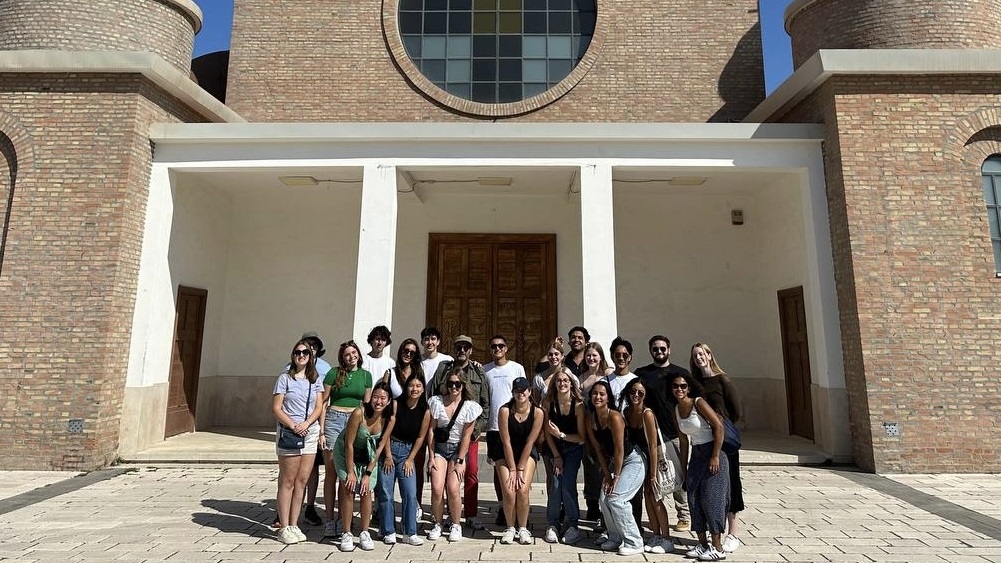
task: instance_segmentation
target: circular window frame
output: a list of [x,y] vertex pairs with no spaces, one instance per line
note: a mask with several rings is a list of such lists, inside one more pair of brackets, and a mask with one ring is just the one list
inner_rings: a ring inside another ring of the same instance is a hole
[[604,8],[605,0],[595,0],[596,15],[594,31],[587,49],[577,64],[566,77],[543,93],[515,102],[495,103],[476,102],[459,97],[442,89],[429,80],[416,66],[410,58],[403,44],[399,29],[399,8],[400,0],[383,0],[382,14],[384,37],[391,55],[409,82],[425,95],[440,104],[462,113],[485,117],[510,117],[532,112],[549,105],[565,95],[578,84],[596,63],[609,29],[609,15]]

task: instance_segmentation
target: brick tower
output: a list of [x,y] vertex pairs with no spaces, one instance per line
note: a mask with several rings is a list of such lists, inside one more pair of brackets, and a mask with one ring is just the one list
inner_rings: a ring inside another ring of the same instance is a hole
[[136,284],[142,242],[152,149],[147,135],[151,123],[221,121],[233,114],[211,99],[188,79],[194,35],[201,26],[201,12],[191,0],[0,0],[0,282],[0,382],[3,401],[0,425],[7,429],[0,440],[2,469],[93,469],[113,462],[118,450]]

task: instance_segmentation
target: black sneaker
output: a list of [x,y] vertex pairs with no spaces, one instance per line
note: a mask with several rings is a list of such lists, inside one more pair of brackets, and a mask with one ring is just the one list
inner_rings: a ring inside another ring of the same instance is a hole
[[305,508],[304,514],[304,520],[309,524],[313,526],[318,526],[323,523],[321,518],[317,512],[314,506],[310,505]]

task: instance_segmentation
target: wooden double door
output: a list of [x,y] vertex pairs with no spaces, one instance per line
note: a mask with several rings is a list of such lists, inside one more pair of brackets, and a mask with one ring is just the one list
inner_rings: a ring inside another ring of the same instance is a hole
[[474,342],[473,358],[484,363],[491,361],[488,343],[492,335],[499,334],[506,338],[509,346],[508,358],[523,364],[529,373],[557,334],[556,267],[556,234],[441,234],[431,233],[429,237],[429,260],[426,320],[442,332],[442,351],[451,355],[452,340],[461,333],[470,336]]

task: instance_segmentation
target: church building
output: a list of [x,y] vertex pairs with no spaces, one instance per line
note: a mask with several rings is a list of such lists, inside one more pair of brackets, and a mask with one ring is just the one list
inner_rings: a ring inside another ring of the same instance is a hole
[[880,472],[1001,472],[1001,277],[1001,0],[794,0],[784,14],[796,71],[766,98],[757,0],[236,0],[230,52],[191,59],[203,14],[191,0],[0,0],[0,381],[3,399],[0,469],[96,469],[187,431],[274,425],[270,407],[273,384],[300,333],[318,331],[333,365],[339,342],[364,339],[374,325],[390,326],[395,344],[433,324],[450,338],[471,335],[476,358],[487,362],[490,336],[506,335],[513,359],[532,366],[555,336],[581,324],[605,347],[619,334],[635,343],[634,368],[647,363],[646,339],[659,332],[672,338],[672,361],[687,367],[691,344],[707,342],[743,397],[746,430],[806,438],[833,460]]

